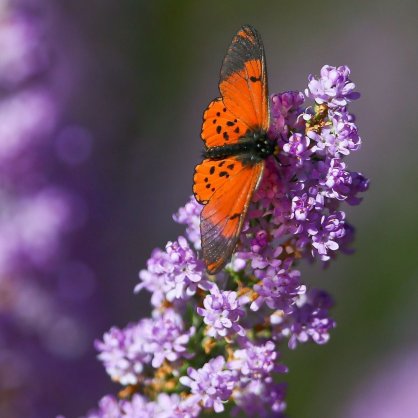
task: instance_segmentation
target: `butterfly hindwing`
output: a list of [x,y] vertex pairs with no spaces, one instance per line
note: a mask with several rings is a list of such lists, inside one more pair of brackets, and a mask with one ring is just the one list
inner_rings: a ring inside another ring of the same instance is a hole
[[256,30],[250,26],[247,25],[242,27],[234,37],[225,57],[222,66],[219,86],[223,101],[227,109],[237,117],[252,130],[262,130],[267,131],[269,122],[268,91],[264,50],[263,44],[260,36]]
[[201,164],[197,165],[195,169],[193,192],[197,201],[202,204],[207,204],[213,195],[223,186],[226,181],[234,181],[236,175],[244,168],[243,164],[234,157],[216,160],[207,159],[203,160]]
[[237,157],[228,158],[228,162],[233,161],[237,168],[233,172],[231,176],[223,181],[214,192],[201,212],[201,233],[203,257],[209,273],[214,274],[218,272],[226,263],[230,258],[237,242],[248,207],[254,192],[261,178],[264,166],[262,161],[251,166],[243,164]]
[[203,116],[203,122],[201,136],[207,148],[235,143],[237,142],[239,138],[245,136],[249,128],[226,108],[221,98],[217,98],[210,103]]

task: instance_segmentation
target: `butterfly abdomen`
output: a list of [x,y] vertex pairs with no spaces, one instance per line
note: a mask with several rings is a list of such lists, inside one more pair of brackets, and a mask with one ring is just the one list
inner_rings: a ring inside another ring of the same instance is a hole
[[226,145],[216,146],[208,148],[204,151],[203,156],[205,158],[217,160],[233,156],[243,156],[243,161],[249,164],[253,164],[258,162],[263,159],[264,159],[273,154],[275,147],[274,142],[268,139],[265,134],[256,132],[241,138],[235,143]]

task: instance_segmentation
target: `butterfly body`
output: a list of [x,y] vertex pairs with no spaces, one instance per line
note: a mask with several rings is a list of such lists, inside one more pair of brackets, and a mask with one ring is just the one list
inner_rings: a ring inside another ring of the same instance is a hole
[[201,214],[200,224],[202,244],[202,255],[209,273],[214,274],[221,270],[230,259],[239,237],[251,199],[262,178],[265,159],[274,153],[275,145],[267,136],[269,125],[269,109],[267,79],[264,50],[260,35],[252,26],[244,25],[235,35],[224,59],[221,69],[219,87],[221,96],[212,101],[204,112],[201,136],[205,146],[202,163],[195,168],[193,191],[197,201],[204,205]]
[[234,156],[238,156],[245,164],[250,165],[254,164],[266,158],[274,153],[275,147],[275,143],[268,138],[265,133],[256,131],[257,132],[248,132],[246,136],[242,137],[235,144],[216,146],[208,148],[203,152],[203,157],[216,160]]

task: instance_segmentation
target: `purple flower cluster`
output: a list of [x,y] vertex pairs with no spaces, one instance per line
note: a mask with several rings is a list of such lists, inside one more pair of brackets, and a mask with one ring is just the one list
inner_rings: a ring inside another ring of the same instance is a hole
[[233,354],[233,359],[229,363],[229,367],[240,372],[241,375],[246,377],[250,381],[258,380],[262,381],[271,380],[271,372],[279,372],[283,373],[287,372],[287,368],[284,366],[279,366],[277,363],[278,355],[275,344],[271,341],[267,341],[265,344],[257,346],[250,342],[247,342],[245,348],[236,350]]
[[219,356],[210,360],[201,368],[196,370],[190,366],[187,371],[188,376],[184,376],[180,377],[180,383],[190,388],[193,399],[196,403],[200,403],[205,408],[213,408],[215,412],[220,412],[224,411],[224,402],[227,402],[231,396],[236,383],[236,376],[232,371],[225,368],[226,363],[224,357]]
[[200,409],[196,404],[187,400],[182,400],[179,395],[174,394],[170,395],[162,393],[157,396],[155,400],[151,401],[145,397],[138,394],[133,395],[132,399],[128,400],[118,400],[114,397],[109,395],[102,398],[99,402],[99,408],[87,414],[85,418],[192,418],[198,416]]
[[[102,400],[98,411],[87,417],[165,417],[192,418],[204,411],[222,412],[228,407],[232,415],[243,413],[249,417],[280,417],[284,414],[286,385],[275,383],[277,375],[287,372],[287,367],[279,362],[279,347],[285,340],[292,350],[299,344],[311,341],[318,344],[326,343],[335,324],[329,315],[334,302],[326,292],[307,288],[297,267],[301,260],[329,262],[339,251],[348,253],[355,229],[347,222],[341,203],[355,205],[361,202],[360,194],[368,189],[368,180],[360,173],[348,171],[344,158],[360,148],[361,140],[353,117],[347,110],[347,104],[358,96],[350,79],[348,67],[324,66],[318,79],[310,75],[307,92],[287,92],[271,96],[271,124],[268,134],[277,144],[279,152],[266,160],[264,178],[254,196],[231,262],[217,276],[207,275],[200,257],[199,216],[202,207],[193,198],[173,216],[177,222],[186,225],[186,236],[167,244],[165,250],[155,249],[147,264],[147,269],[141,271],[136,291],[145,289],[152,294],[153,317],[122,329],[112,328],[96,346],[108,373],[128,390],[128,399],[118,401],[110,397]],[[314,105],[305,107],[305,96],[314,100]],[[164,403],[166,415],[159,409]]]
[[286,397],[286,388],[285,384],[277,384],[271,381],[264,382],[260,380],[256,380],[251,382],[243,388],[236,392],[234,396],[234,401],[236,405],[232,411],[232,415],[235,416],[240,413],[249,418],[282,418],[284,417],[283,413],[286,408],[285,395]]
[[103,363],[107,372],[113,380],[123,385],[136,384],[141,380],[141,375],[144,371],[144,367],[149,364],[154,368],[158,368],[166,361],[173,363],[182,357],[187,358],[191,356],[186,347],[195,331],[192,326],[186,333],[181,315],[170,309],[166,309],[162,314],[155,313],[154,318],[144,318],[136,324],[132,324],[121,330],[115,327],[105,334],[102,341],[96,341],[96,347],[100,352],[99,358]]
[[203,302],[204,308],[198,307],[196,312],[201,316],[202,316],[207,327],[206,334],[211,337],[224,337],[237,334],[243,336],[245,335],[245,331],[239,323],[240,319],[244,316],[244,311],[241,306],[242,302],[240,301],[236,292],[232,291],[220,291],[215,283],[210,289],[210,293],[204,298]]
[[252,303],[250,308],[254,311],[258,311],[264,302],[270,309],[280,309],[286,312],[290,312],[295,301],[298,295],[304,293],[306,288],[305,286],[300,284],[300,272],[296,270],[288,271],[281,269],[276,271],[270,270],[259,284],[254,285],[254,290],[257,294],[257,298]]
[[354,92],[355,84],[349,79],[350,69],[346,66],[332,67],[334,66],[326,65],[321,68],[319,79],[310,74],[309,79],[308,87],[305,91],[306,96],[314,99],[317,104],[326,104],[332,108],[345,106],[352,100],[359,98],[359,93]]
[[204,265],[191,248],[185,238],[180,236],[177,241],[168,243],[164,252],[159,249],[154,250],[153,255],[148,261],[146,270],[141,270],[139,276],[141,280],[140,284],[136,286],[135,291],[138,292],[144,288],[153,293],[152,302],[153,306],[159,306],[164,299],[172,302],[178,299],[184,300],[193,296],[196,292],[198,288],[206,289],[209,284],[203,277]]
[[196,250],[201,250],[200,223],[200,213],[202,209],[202,205],[197,202],[193,196],[189,200],[185,205],[186,206],[180,208],[177,213],[173,215],[174,221],[180,224],[187,225],[186,230],[186,235],[187,239],[191,242]]
[[271,315],[270,321],[273,327],[273,336],[280,341],[284,338],[289,338],[288,344],[290,349],[295,349],[298,343],[304,343],[310,340],[318,344],[325,344],[330,338],[329,331],[335,327],[335,321],[329,317],[329,311],[333,305],[333,301],[329,294],[324,291],[316,289],[313,289],[306,294],[300,296],[296,303],[293,311],[290,315],[284,316],[282,311],[277,311]]

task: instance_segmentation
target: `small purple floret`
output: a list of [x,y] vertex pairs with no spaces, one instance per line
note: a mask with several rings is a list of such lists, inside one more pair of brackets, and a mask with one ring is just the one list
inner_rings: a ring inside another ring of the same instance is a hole
[[305,95],[314,99],[319,104],[327,103],[330,107],[345,106],[347,105],[349,101],[357,99],[360,93],[354,92],[355,84],[349,79],[350,69],[346,66],[333,67],[333,66],[326,65],[321,68],[319,80],[312,75],[308,77],[309,82],[308,87],[305,91]]
[[190,367],[188,370],[188,376],[182,376],[179,381],[185,386],[189,386],[193,397],[202,403],[203,407],[208,408],[213,408],[216,413],[224,411],[224,402],[228,401],[232,394],[234,388],[237,382],[237,378],[233,372],[225,369],[226,362],[222,355],[212,359],[201,368],[197,370]]

